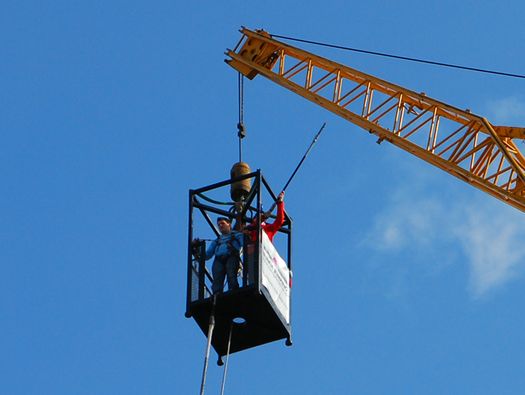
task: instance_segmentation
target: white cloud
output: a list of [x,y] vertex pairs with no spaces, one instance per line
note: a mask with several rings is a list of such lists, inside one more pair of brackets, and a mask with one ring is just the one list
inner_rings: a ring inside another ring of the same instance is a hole
[[433,241],[439,237],[443,215],[443,208],[436,199],[424,198],[416,196],[412,191],[399,190],[391,196],[389,203],[375,217],[372,228],[365,238],[365,243],[380,251],[399,251],[406,248],[413,249],[419,247],[428,247]]
[[[461,259],[456,258],[454,263],[467,264],[469,269],[468,288],[472,297],[477,299],[506,284],[517,276],[525,265],[525,227],[524,214],[497,201],[478,200],[466,202],[461,199],[427,198],[421,196],[421,192],[409,191],[397,191],[383,210],[376,215],[373,224],[364,241],[368,247],[382,253],[393,254],[403,252],[421,256],[434,257],[425,261],[432,263],[447,261],[452,255],[461,256]],[[447,249],[457,249],[456,255],[447,253]]]
[[[490,115],[490,121],[496,125],[508,125],[516,123],[524,123],[525,117],[525,102],[522,98],[515,96],[511,96],[509,97],[491,101],[488,102],[488,111]],[[516,125],[520,127],[524,125]]]
[[477,298],[496,288],[501,286],[513,279],[519,273],[525,262],[525,247],[523,243],[525,232],[524,225],[516,226],[523,223],[523,213],[512,213],[507,210],[493,210],[489,213],[471,210],[466,213],[466,222],[457,233],[458,239],[467,258],[470,269],[470,290],[473,296]]

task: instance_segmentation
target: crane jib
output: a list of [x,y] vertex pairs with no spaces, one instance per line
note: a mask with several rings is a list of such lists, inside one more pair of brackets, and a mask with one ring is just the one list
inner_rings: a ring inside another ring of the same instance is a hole
[[259,74],[347,120],[408,152],[518,209],[525,212],[525,157],[516,144],[516,140],[525,138],[525,127],[495,126],[483,117],[411,90],[276,40],[267,32],[242,28],[242,37],[235,49],[226,51],[228,64],[251,80]]

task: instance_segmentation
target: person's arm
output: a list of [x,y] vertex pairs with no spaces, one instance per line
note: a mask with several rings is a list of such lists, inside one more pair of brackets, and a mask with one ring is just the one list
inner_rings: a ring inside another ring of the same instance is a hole
[[243,247],[244,241],[244,234],[241,232],[235,232],[235,234],[234,236],[237,242],[238,242],[238,247],[239,245],[238,252]]
[[277,201],[277,215],[275,221],[272,223],[266,223],[265,230],[268,233],[274,234],[275,233],[281,228],[284,222],[285,217],[284,212],[284,201],[280,200],[281,201]]
[[213,241],[212,241],[206,250],[206,254],[205,259],[208,260],[215,254],[216,244],[217,246],[217,241],[215,240]]
[[277,202],[277,213],[276,220],[273,222],[278,225],[278,229],[277,227],[276,231],[281,228],[284,222],[285,218],[284,212],[285,214],[284,206],[284,202],[285,201],[281,200]]

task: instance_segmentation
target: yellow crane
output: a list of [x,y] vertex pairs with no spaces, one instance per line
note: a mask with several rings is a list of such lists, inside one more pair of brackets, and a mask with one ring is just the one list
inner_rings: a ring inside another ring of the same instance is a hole
[[403,149],[516,208],[525,211],[525,158],[516,145],[516,139],[525,139],[525,128],[493,125],[485,118],[413,91],[274,39],[266,31],[241,28],[242,37],[235,48],[226,52],[228,64],[250,80],[259,74],[321,106],[379,137],[378,142],[387,141]]

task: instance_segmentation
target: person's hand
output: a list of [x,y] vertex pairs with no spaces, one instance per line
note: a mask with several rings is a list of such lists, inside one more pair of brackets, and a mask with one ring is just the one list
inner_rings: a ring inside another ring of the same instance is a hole
[[199,245],[201,241],[198,239],[193,239],[191,243],[191,252],[195,259],[200,259],[199,249]]
[[277,199],[277,202],[283,202],[284,200],[284,191],[283,191],[278,195]]

